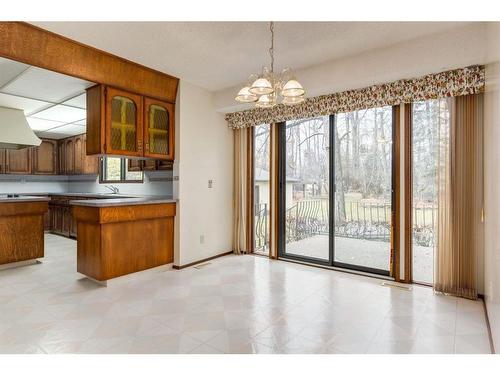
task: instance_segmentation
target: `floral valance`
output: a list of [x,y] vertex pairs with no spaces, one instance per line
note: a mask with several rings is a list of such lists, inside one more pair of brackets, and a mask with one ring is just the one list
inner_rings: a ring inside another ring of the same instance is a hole
[[264,123],[273,123],[295,119],[327,115],[390,105],[397,105],[417,101],[447,97],[459,96],[478,93],[484,90],[485,79],[484,66],[473,66],[410,79],[404,79],[385,84],[376,85],[361,89],[352,90],[309,98],[302,103],[294,106],[286,106],[281,104],[269,109],[262,109],[258,108],[226,114],[226,119],[230,128],[235,129],[250,127]]

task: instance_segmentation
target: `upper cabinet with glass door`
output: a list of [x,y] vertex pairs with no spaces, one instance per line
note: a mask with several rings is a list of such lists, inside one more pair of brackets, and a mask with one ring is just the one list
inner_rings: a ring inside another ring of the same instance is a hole
[[142,115],[142,96],[111,88],[106,88],[106,149],[108,153],[130,156],[142,156],[143,152],[143,130]]
[[165,159],[170,160],[174,160],[174,105],[170,103],[160,101],[149,98],[144,98],[144,138],[144,155],[148,157]]
[[160,101],[102,85],[97,85],[87,90],[87,155],[101,155],[122,156],[174,160],[174,104]]

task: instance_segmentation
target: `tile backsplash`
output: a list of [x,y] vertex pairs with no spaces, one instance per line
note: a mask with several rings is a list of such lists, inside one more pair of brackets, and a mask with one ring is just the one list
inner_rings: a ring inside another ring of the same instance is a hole
[[106,193],[110,191],[104,185],[113,185],[118,187],[121,194],[144,195],[173,195],[173,175],[172,171],[156,171],[154,172],[146,172],[143,183],[100,184],[96,175],[78,175],[66,176],[52,175],[48,176],[40,175],[0,175],[0,194],[13,193],[58,193],[71,192]]

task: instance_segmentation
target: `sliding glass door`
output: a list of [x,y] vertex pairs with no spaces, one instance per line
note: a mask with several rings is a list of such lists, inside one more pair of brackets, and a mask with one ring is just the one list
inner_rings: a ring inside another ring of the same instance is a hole
[[315,118],[295,120],[281,124],[280,141],[282,146],[281,161],[280,203],[281,207],[280,222],[282,237],[281,255],[298,260],[310,261],[323,264],[330,264],[331,260],[329,211],[330,199],[330,120],[328,116]]
[[334,237],[335,263],[340,266],[372,272],[389,273],[391,252],[392,182],[392,140],[393,130],[392,107],[384,107],[337,114],[334,127],[334,158],[335,192]]
[[393,107],[383,107],[323,117],[290,121],[279,125],[280,143],[280,257],[388,275],[391,262],[391,224],[393,205]]

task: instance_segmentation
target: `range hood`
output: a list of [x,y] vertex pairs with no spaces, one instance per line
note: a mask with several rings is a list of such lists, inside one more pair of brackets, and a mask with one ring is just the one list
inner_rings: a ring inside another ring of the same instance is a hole
[[37,146],[41,145],[41,140],[38,138],[30,127],[27,121],[23,110],[1,107],[0,108],[0,149],[20,149]]

